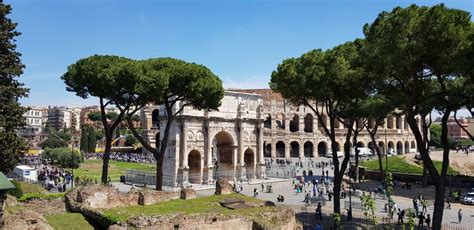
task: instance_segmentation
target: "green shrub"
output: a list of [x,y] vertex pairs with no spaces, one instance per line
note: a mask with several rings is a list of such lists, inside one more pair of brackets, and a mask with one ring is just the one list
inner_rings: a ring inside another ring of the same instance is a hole
[[108,226],[114,225],[115,224],[119,222],[120,218],[120,217],[114,214],[110,213],[105,213],[102,215],[103,219],[103,225]]
[[11,195],[17,198],[21,198],[19,197],[23,196],[23,191],[21,189],[21,184],[17,181],[13,180],[11,181],[12,183],[15,187],[15,189],[8,191],[7,194]]
[[65,193],[44,194],[40,193],[29,193],[21,196],[18,200],[18,201],[23,202],[36,199],[53,199],[60,198],[64,197]]

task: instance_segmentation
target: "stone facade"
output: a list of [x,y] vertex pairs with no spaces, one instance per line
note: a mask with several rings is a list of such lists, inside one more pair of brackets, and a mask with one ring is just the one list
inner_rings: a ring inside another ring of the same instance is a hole
[[[296,106],[286,102],[279,94],[273,92],[269,89],[257,89],[253,90],[227,90],[218,111],[203,111],[187,107],[178,115],[171,128],[168,147],[164,161],[164,184],[170,186],[185,185],[189,183],[203,184],[210,184],[215,183],[216,178],[227,178],[231,180],[253,179],[266,177],[264,164],[265,158],[291,158],[298,159],[311,158],[330,154],[330,140],[324,133],[322,125],[328,124],[329,120],[324,118],[324,124],[318,122],[317,117],[310,108],[303,106]],[[394,154],[402,154],[416,151],[416,142],[403,116],[396,116],[388,115],[384,127],[380,127],[377,137],[377,144],[384,153],[387,149]],[[142,122],[144,126],[144,135],[153,146],[160,135],[159,128],[166,126],[166,117],[159,115],[165,113],[161,106],[149,106],[142,111]],[[362,131],[358,138],[358,146],[367,148],[373,146],[367,131]],[[345,140],[344,125],[336,121],[337,143],[340,149]],[[369,121],[369,125],[373,125],[373,121]],[[179,105],[174,108],[176,112]]]
[[[230,180],[240,180],[250,178],[262,178],[264,173],[263,142],[263,125],[261,117],[262,99],[261,95],[240,92],[226,91],[221,105],[217,111],[209,111],[197,110],[187,106],[176,118],[171,127],[168,146],[164,160],[164,173],[163,180],[165,185],[172,186],[185,185],[189,183],[206,184],[215,183],[215,178],[226,178]],[[165,114],[164,108],[159,106],[144,109],[142,113],[146,135],[151,144],[155,145],[157,138],[162,138],[158,127],[165,127],[167,120],[160,114]],[[178,104],[173,109],[177,112]]]

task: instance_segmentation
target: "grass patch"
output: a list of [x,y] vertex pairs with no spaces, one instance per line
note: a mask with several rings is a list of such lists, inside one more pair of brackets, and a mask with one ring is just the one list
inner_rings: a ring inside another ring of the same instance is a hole
[[[155,171],[155,165],[151,164],[136,163],[130,162],[115,161],[111,160],[109,163],[109,174],[113,182],[119,181],[121,175],[125,174],[127,170],[132,169],[132,170]],[[100,181],[102,170],[102,160],[85,160],[80,166],[79,168],[74,170],[74,177],[78,176],[81,178],[88,178],[94,180]]]
[[[388,158],[389,171],[394,172],[401,173],[416,174],[421,175],[423,172],[422,161],[417,161],[417,165],[412,164],[408,163],[404,157],[396,156],[392,156]],[[378,159],[361,162],[361,166],[365,167],[369,170],[375,171],[379,171],[379,166]],[[439,173],[441,169],[442,163],[441,161],[434,161],[434,164]],[[448,169],[448,174],[455,175],[460,174],[450,166]],[[384,169],[386,168],[386,161],[383,157],[382,162]]]
[[23,182],[19,182],[20,186],[21,189],[24,194],[31,193],[41,193],[43,194],[50,193],[45,189],[39,184],[35,184]]
[[48,200],[53,199],[60,198],[64,197],[65,193],[54,193],[50,194],[36,193],[29,193],[22,195],[18,200],[18,201],[23,202],[36,199],[44,199]]
[[[389,157],[388,158],[388,170],[392,172],[408,173],[413,174],[422,174],[422,167],[408,163],[404,158],[397,156],[391,156]],[[379,171],[379,164],[378,159],[374,159],[374,160],[365,161],[361,162],[361,166],[365,167],[369,170],[375,171]],[[386,168],[386,161],[384,157],[382,160],[382,164],[384,169]]]
[[94,228],[93,226],[89,224],[82,214],[78,213],[73,213],[67,212],[65,213],[56,214],[50,215],[46,215],[45,218],[47,221],[54,229],[59,230],[93,230]]
[[252,220],[265,224],[276,224],[274,223],[266,222],[260,215],[262,212],[269,211],[277,207],[257,207],[253,208],[232,210],[222,207],[218,202],[224,199],[231,198],[239,198],[243,199],[248,203],[258,204],[263,202],[265,202],[251,197],[238,194],[230,194],[228,195],[223,195],[219,196],[217,195],[189,200],[184,200],[178,199],[165,202],[158,204],[146,206],[138,206],[140,205],[125,207],[101,210],[104,215],[104,217],[112,223],[117,222],[122,222],[136,216],[143,215],[149,216],[156,215],[163,215],[179,213],[187,215],[198,214],[217,214],[230,215],[235,214],[248,217]]

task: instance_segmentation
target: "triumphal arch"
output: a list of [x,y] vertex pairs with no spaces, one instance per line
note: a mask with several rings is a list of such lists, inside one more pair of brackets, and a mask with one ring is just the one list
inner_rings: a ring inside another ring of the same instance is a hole
[[[168,147],[165,154],[163,172],[165,185],[174,187],[191,183],[196,184],[213,184],[217,178],[225,178],[231,180],[240,180],[255,179],[264,177],[265,171],[263,151],[263,119],[261,115],[263,103],[261,95],[250,93],[227,91],[226,90],[221,105],[217,111],[210,111],[198,110],[191,107],[185,107],[176,118],[172,124],[169,137]],[[144,109],[142,114],[144,119],[148,140],[153,145],[157,138],[162,138],[158,127],[166,127],[166,117],[159,114],[166,114],[161,106],[151,106]],[[176,112],[180,105],[176,105],[174,109]]]

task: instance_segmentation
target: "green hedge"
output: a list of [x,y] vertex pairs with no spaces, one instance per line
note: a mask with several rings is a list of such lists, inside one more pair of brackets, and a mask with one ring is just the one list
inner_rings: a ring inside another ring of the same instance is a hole
[[18,200],[18,201],[23,202],[36,199],[53,199],[60,198],[64,197],[65,193],[55,193],[51,194],[33,193],[29,193],[21,196]]
[[15,187],[15,189],[8,191],[7,194],[11,195],[17,198],[17,199],[23,196],[23,192],[21,188],[21,184],[17,181],[13,180],[11,182]]

